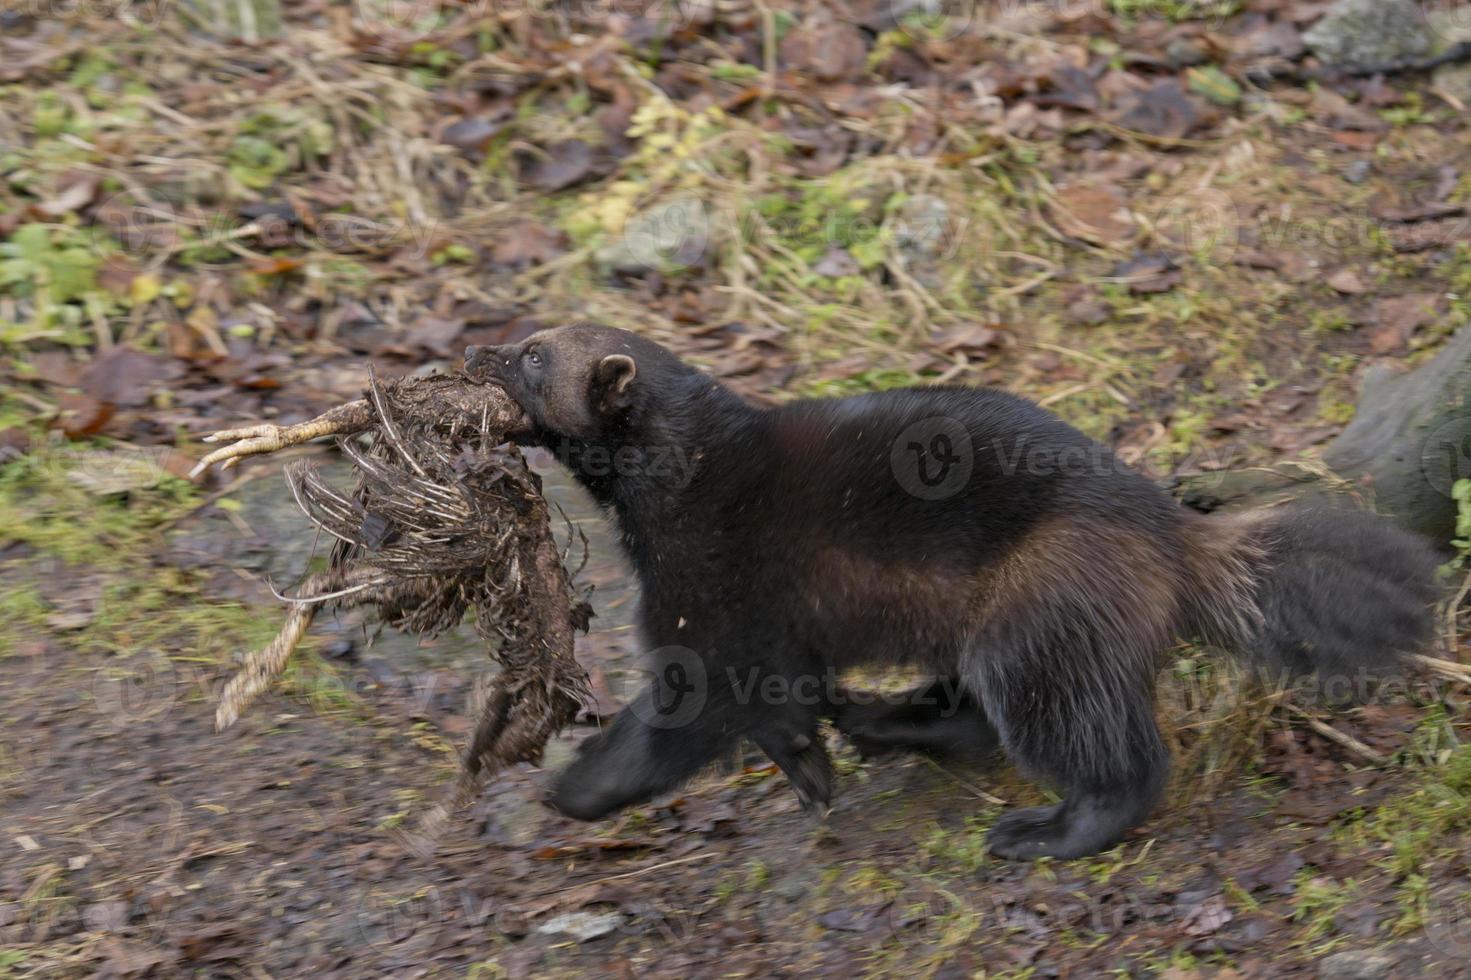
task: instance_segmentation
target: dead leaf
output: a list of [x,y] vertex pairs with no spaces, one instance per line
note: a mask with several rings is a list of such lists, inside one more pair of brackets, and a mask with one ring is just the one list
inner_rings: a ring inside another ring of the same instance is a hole
[[60,413],[57,424],[69,439],[80,439],[100,433],[111,420],[114,414],[113,405],[84,394],[66,393],[57,400]]
[[568,239],[564,233],[533,220],[525,220],[509,229],[496,240],[491,252],[492,262],[497,265],[518,270],[547,262],[564,253]]
[[1106,185],[1083,183],[1074,184],[1060,190],[1051,201],[1053,213],[1061,230],[1072,237],[1084,239],[1104,246],[1119,246],[1133,237],[1135,225],[1124,197],[1117,189]]
[[1184,932],[1192,936],[1203,936],[1212,934],[1233,920],[1233,913],[1227,908],[1222,895],[1213,895],[1202,902],[1187,915],[1183,923]]
[[840,22],[810,27],[801,27],[788,33],[782,40],[779,53],[783,66],[790,70],[801,72],[823,82],[857,81],[867,73],[867,43],[865,35],[855,26]]
[[1171,257],[1158,254],[1141,254],[1116,266],[1113,272],[1113,276],[1126,282],[1132,294],[1147,295],[1168,292],[1180,282],[1182,275]]
[[125,408],[146,406],[151,402],[154,394],[168,382],[176,380],[185,373],[185,368],[175,360],[143,352],[124,345],[118,345],[95,357],[80,380],[84,393],[99,402]]
[[481,117],[475,117],[458,121],[445,128],[440,137],[441,142],[466,151],[483,152],[490,141],[505,129],[505,123]]
[[571,186],[589,177],[592,172],[592,148],[581,139],[568,139],[553,144],[537,155],[525,154],[521,172],[522,180],[544,191],[558,191]]
[[1347,295],[1360,295],[1367,291],[1367,288],[1355,270],[1351,268],[1344,268],[1335,273],[1327,279],[1327,284],[1337,292]]
[[1436,314],[1437,293],[1412,293],[1396,297],[1384,297],[1377,300],[1374,311],[1377,325],[1370,335],[1370,348],[1374,354],[1386,354],[1402,349],[1416,331],[1433,320]]
[[1378,116],[1355,106],[1339,93],[1326,86],[1320,86],[1313,90],[1309,109],[1323,124],[1332,128],[1370,133],[1384,132],[1390,125]]
[[1039,92],[1032,100],[1036,105],[1074,109],[1082,111],[1094,111],[1100,107],[1100,98],[1095,77],[1087,71],[1067,61],[1059,61],[1037,75],[1035,79]]
[[441,357],[450,357],[458,352],[458,341],[465,329],[465,321],[457,319],[445,319],[426,314],[419,317],[407,335],[407,346],[418,349],[432,356]]
[[93,173],[74,176],[64,189],[51,198],[36,204],[32,207],[33,211],[44,217],[59,218],[79,211],[95,198],[101,178]]
[[1178,79],[1165,79],[1120,100],[1118,107],[1108,118],[1111,123],[1129,131],[1170,139],[1183,138],[1196,129],[1215,121],[1221,113],[1201,100],[1188,95]]

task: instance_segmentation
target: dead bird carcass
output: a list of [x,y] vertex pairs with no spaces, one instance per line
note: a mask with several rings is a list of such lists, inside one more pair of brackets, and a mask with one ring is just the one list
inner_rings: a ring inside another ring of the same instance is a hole
[[225,729],[279,675],[319,609],[373,606],[384,625],[430,638],[455,627],[473,609],[475,626],[502,667],[476,724],[450,804],[439,806],[427,821],[437,824],[476,793],[491,773],[509,764],[538,759],[549,737],[571,722],[586,698],[586,676],[572,655],[575,630],[587,630],[591,608],[574,592],[537,478],[506,438],[523,415],[501,388],[456,374],[371,383],[365,397],[294,426],[263,425],[218,432],[207,441],[232,443],[206,456],[195,472],[333,434],[357,470],[358,484],[349,494],[332,487],[311,462],[289,464],[286,476],[299,506],[320,530],[335,539],[328,570],[308,577],[291,599],[287,622],[272,644],[251,654],[223,690],[216,714],[216,728]]

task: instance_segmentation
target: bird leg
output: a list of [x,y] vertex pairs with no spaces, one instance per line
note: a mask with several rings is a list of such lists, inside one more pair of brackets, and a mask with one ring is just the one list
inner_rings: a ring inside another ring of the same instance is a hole
[[308,421],[288,426],[265,424],[219,431],[204,438],[207,443],[227,442],[232,443],[206,455],[191,473],[191,477],[197,477],[215,463],[223,463],[222,469],[229,468],[245,457],[271,453],[324,436],[351,434],[369,429],[375,422],[371,409],[366,400],[359,400],[339,406]]

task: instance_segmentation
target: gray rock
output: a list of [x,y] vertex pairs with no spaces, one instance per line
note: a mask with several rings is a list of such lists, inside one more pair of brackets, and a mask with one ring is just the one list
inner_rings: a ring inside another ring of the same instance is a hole
[[1370,950],[1348,950],[1331,955],[1324,960],[1320,968],[1319,977],[1323,980],[1376,980],[1387,975],[1397,962],[1396,958],[1386,953]]
[[558,916],[539,926],[535,930],[538,934],[547,935],[565,934],[572,937],[580,943],[587,942],[615,931],[621,923],[623,916],[618,912],[599,914],[576,912]]
[[1302,37],[1309,49],[1326,64],[1335,67],[1365,66],[1427,57],[1435,46],[1437,38],[1428,24],[1420,5],[1411,0],[1340,0]]

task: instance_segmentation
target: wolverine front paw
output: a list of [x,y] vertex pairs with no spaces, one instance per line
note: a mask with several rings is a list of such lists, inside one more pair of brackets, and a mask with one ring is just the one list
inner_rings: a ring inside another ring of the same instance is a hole
[[622,785],[617,773],[597,761],[595,756],[584,753],[577,758],[568,769],[557,777],[547,801],[557,811],[572,818],[587,821],[598,820],[633,802],[626,786]]

